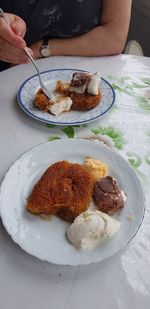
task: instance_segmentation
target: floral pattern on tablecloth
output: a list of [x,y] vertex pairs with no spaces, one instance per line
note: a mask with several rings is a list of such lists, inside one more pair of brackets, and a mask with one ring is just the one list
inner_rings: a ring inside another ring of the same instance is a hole
[[[138,175],[146,190],[148,190],[148,183],[149,185],[148,175],[150,175],[150,119],[149,121],[150,113],[150,78],[146,77],[142,77],[138,78],[126,76],[115,76],[109,75],[108,80],[112,85],[116,93],[116,101],[114,106],[110,112],[104,118],[87,125],[77,126],[58,127],[51,125],[45,125],[51,130],[51,134],[47,137],[48,141],[61,138],[80,138],[97,139],[118,151],[131,165]],[[56,134],[53,136],[53,128]],[[132,120],[134,116],[134,122]]]

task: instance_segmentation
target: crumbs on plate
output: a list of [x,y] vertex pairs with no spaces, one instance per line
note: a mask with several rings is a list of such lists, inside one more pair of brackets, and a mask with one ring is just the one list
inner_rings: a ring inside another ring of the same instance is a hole
[[132,215],[128,215],[127,218],[128,221],[133,221],[134,220],[134,216]]

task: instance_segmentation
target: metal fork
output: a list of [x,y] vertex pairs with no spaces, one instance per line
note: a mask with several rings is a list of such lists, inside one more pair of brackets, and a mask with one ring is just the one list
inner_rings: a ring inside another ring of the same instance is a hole
[[[33,58],[28,51],[26,47],[24,49],[25,52],[28,56],[35,67],[38,74],[38,75],[40,86],[42,90],[49,99],[51,99],[51,95],[50,92],[45,86],[42,80],[40,72]],[[0,16],[4,18],[4,19],[11,28],[10,23],[10,22],[7,16],[2,9],[1,7],[0,10]]]

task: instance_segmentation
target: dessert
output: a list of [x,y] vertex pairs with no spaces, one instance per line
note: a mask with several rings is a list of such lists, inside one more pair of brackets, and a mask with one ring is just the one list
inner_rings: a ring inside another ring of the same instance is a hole
[[120,229],[120,222],[109,216],[116,213],[122,209],[127,199],[127,195],[120,189],[115,179],[111,176],[107,175],[108,171],[107,165],[99,160],[94,159],[90,157],[86,157],[83,165],[76,163],[71,163],[65,160],[57,162],[48,167],[46,171],[35,185],[28,199],[27,206],[28,211],[35,215],[39,215],[47,219],[49,215],[55,215],[64,220],[72,223],[66,231],[69,242],[80,250],[91,249],[97,246],[103,241],[112,237]]
[[116,213],[121,210],[124,206],[125,202],[125,196],[126,196],[124,192],[120,190],[120,189],[115,179],[111,176],[106,176],[97,181],[96,182],[94,186],[93,193],[93,199],[99,210],[110,215],[112,215]]
[[73,74],[71,82],[68,91],[69,89],[69,95],[71,98],[73,102],[72,107],[73,110],[80,110],[84,111],[85,110],[89,110],[95,107],[99,104],[100,98],[101,97],[99,89],[100,79],[100,73],[98,72],[92,74],[85,72],[77,72]]
[[41,111],[50,112],[54,115],[58,115],[62,113],[62,112],[69,111],[71,108],[72,102],[71,98],[66,96],[57,94],[58,95],[52,96],[51,100],[45,95],[41,89],[37,92],[37,93],[35,97],[34,103],[35,107],[39,108]]
[[56,115],[60,115],[62,112],[66,112],[70,110],[72,105],[72,101],[71,98],[62,96],[60,96],[56,97],[53,101],[53,104],[49,105],[48,109],[52,114],[58,116]]
[[34,100],[34,105],[42,111],[49,112],[55,115],[59,115],[61,113],[65,111],[69,111],[70,109],[84,111],[89,110],[93,108],[99,104],[101,98],[101,94],[99,89],[100,79],[100,74],[101,73],[97,72],[93,74],[85,72],[75,72],[72,76],[71,83],[64,83],[59,79],[56,84],[56,88],[54,94],[50,100],[48,98],[40,89],[37,93]]
[[67,231],[67,237],[71,244],[73,244],[77,249],[82,250],[87,249],[91,249],[97,246],[103,241],[110,238],[115,235],[115,233],[119,230],[120,226],[120,223],[116,220],[105,214],[97,210],[94,211],[88,210],[83,213],[79,215],[69,227]]
[[34,106],[38,108],[42,111],[48,112],[50,104],[49,98],[43,93],[42,89],[39,89],[37,93],[36,94],[34,101]]
[[76,72],[73,74],[71,82],[69,86],[69,92],[72,92],[80,94],[84,94],[86,93],[92,95],[98,95],[99,93],[100,74],[100,73],[99,71],[93,74],[86,72]]
[[91,175],[87,169],[83,165],[71,163],[67,161],[60,161],[53,164],[48,168],[40,179],[34,187],[32,192],[28,200],[27,208],[30,212],[34,214],[45,214],[47,215],[56,214],[65,220],[69,221],[73,221],[79,214],[86,210],[89,205],[93,186],[93,179]]
[[86,157],[85,160],[84,165],[89,169],[92,174],[93,177],[95,181],[99,179],[101,179],[101,178],[106,176],[108,172],[107,165],[99,160],[94,159],[89,157]]

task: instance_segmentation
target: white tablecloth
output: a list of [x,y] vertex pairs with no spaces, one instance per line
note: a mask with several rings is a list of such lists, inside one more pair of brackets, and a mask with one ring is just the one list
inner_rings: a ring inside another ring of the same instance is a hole
[[31,118],[20,109],[16,100],[16,94],[22,82],[35,73],[32,64],[17,66],[0,73],[0,156],[1,160],[0,169],[0,181],[13,161],[25,151],[39,143],[57,138],[97,137],[103,140],[116,150],[132,165],[143,185],[146,197],[146,214],[142,225],[138,233],[129,245],[119,253],[103,262],[77,267],[59,266],[41,261],[29,255],[13,242],[0,221],[0,308],[9,309],[42,309],[75,309],[79,308],[94,309],[128,309],[132,308],[141,309],[148,309],[150,304],[150,193],[150,104],[150,58],[123,55],[111,57],[94,58],[62,57],[51,57],[37,62],[41,71],[58,68],[84,69],[94,72],[99,68],[103,76],[109,80],[116,92],[116,101],[112,110],[104,117],[84,127],[49,127]]

